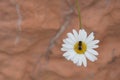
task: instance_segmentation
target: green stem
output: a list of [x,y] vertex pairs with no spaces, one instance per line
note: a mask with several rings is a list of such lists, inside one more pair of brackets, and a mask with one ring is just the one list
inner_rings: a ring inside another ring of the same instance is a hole
[[81,30],[82,26],[81,15],[80,9],[79,2],[80,1],[76,0],[76,4],[78,12],[79,22],[79,26]]

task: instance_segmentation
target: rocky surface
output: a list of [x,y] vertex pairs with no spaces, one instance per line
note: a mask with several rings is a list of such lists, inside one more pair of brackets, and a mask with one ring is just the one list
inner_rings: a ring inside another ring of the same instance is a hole
[[78,24],[78,16],[74,0],[0,0],[0,56],[0,80],[120,80],[120,67],[119,69],[120,63],[120,26],[120,0],[80,0],[79,2],[81,10],[82,22],[84,28],[89,32],[94,31],[95,33],[96,39],[100,39],[100,47],[97,49],[99,52],[98,60],[93,63],[88,60],[88,67],[86,68],[82,67],[78,67],[71,62],[66,60],[62,56],[63,52],[60,51],[61,46],[62,42],[62,39],[66,37],[66,33],[71,31],[74,28],[78,30],[79,29]]

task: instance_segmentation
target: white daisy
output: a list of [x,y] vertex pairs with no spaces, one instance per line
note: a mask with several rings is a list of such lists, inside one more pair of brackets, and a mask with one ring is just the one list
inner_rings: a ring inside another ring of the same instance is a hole
[[93,49],[100,47],[96,44],[99,43],[99,40],[94,40],[94,35],[93,31],[87,38],[87,34],[85,30],[83,29],[79,30],[79,33],[77,33],[77,31],[73,29],[73,35],[72,33],[68,33],[67,36],[69,37],[63,40],[64,44],[62,46],[61,50],[66,52],[62,55],[68,60],[74,61],[72,62],[74,63],[78,66],[81,66],[82,64],[82,62],[85,67],[87,66],[87,62],[86,58],[91,61],[93,62],[97,60],[97,57],[96,57],[98,54],[99,53],[95,50]]

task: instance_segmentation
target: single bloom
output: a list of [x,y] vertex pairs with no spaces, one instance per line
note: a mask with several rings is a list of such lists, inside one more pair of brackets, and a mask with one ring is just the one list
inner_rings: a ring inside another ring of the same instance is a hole
[[93,32],[91,32],[87,37],[87,32],[83,29],[79,30],[79,32],[77,32],[77,31],[73,29],[73,33],[67,33],[68,38],[67,38],[63,40],[64,44],[62,44],[62,46],[61,50],[66,52],[62,55],[68,60],[74,61],[72,62],[74,63],[78,66],[81,66],[83,64],[86,68],[87,64],[87,60],[85,59],[87,59],[93,62],[97,60],[97,57],[96,57],[98,54],[99,53],[95,50],[93,49],[100,47],[97,45],[99,42],[99,40],[94,40],[94,36],[95,37]]

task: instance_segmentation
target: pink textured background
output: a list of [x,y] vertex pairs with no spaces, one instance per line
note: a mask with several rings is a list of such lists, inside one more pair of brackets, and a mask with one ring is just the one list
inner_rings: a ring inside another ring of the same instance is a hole
[[[120,24],[120,0],[79,0],[80,4],[82,20],[83,27],[90,33],[91,31],[95,32],[96,39],[100,39],[100,47],[97,49],[99,52],[98,60],[93,63],[88,60],[88,67],[86,68],[82,67],[78,67],[71,62],[66,60],[62,56],[63,52],[60,51],[61,46],[62,42],[62,39],[66,37],[66,32],[71,32],[73,28],[78,29],[78,16],[75,4],[75,0],[0,0],[0,80],[120,80]],[[62,29],[60,28],[66,28],[62,32],[58,32]],[[20,20],[22,22],[19,24]],[[53,45],[51,48],[51,44]],[[17,38],[17,43],[16,41]]]

